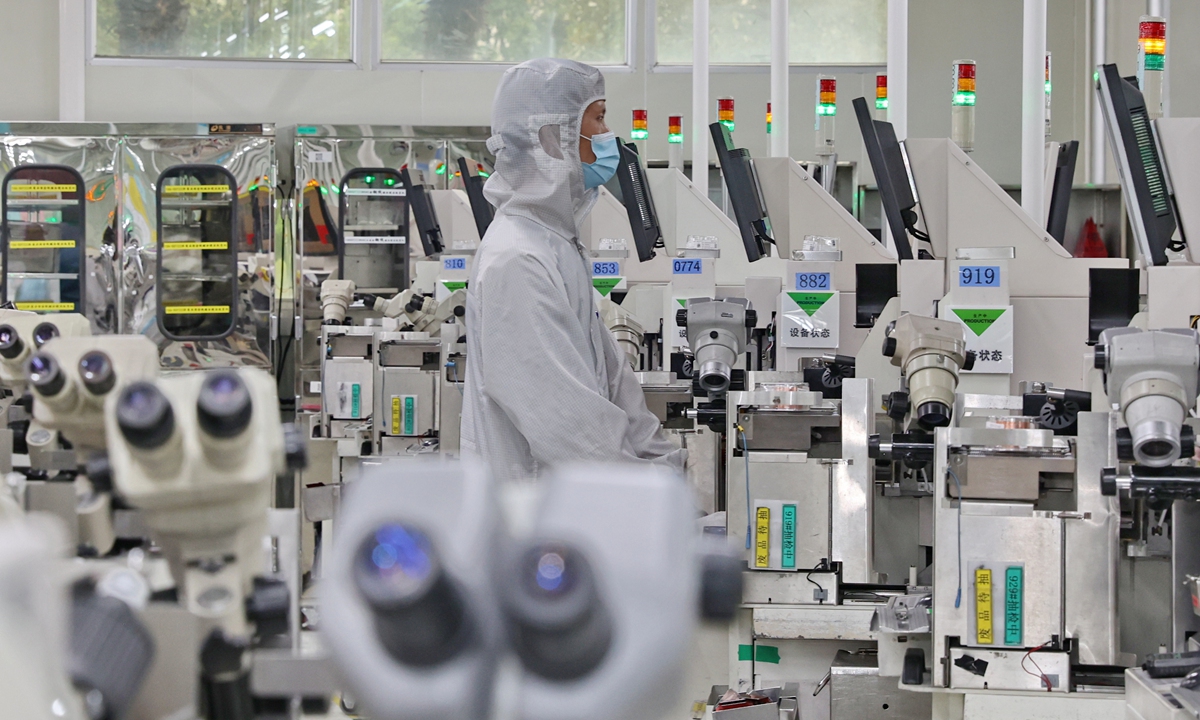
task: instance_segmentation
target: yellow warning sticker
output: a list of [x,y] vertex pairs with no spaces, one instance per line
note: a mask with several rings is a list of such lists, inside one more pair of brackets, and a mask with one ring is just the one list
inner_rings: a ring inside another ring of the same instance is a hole
[[10,249],[43,249],[47,248],[60,249],[76,248],[76,242],[73,240],[40,240],[38,241],[10,241],[9,246]]
[[166,185],[162,187],[162,192],[167,195],[178,194],[217,193],[231,192],[232,188],[228,185],[224,184],[214,184],[212,185]]
[[214,314],[230,314],[230,306],[226,305],[213,305],[211,306],[168,306],[164,308],[165,314],[170,315]]
[[73,184],[13,184],[8,186],[8,193],[69,193],[77,191],[77,185]]
[[976,632],[978,644],[994,644],[992,609],[993,611],[992,588],[992,570],[984,568],[980,568],[975,571],[976,617]]
[[228,249],[228,243],[217,241],[177,241],[173,242],[163,242],[163,250],[224,250]]
[[770,524],[770,509],[766,507],[759,507],[756,511],[755,548],[755,567],[769,567],[769,554],[770,540],[769,536]]
[[75,303],[65,302],[15,302],[17,310],[39,312],[70,312],[75,310]]

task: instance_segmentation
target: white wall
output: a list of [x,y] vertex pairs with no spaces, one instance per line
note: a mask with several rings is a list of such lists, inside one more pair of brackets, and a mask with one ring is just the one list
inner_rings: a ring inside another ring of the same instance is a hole
[[[318,70],[275,65],[261,69],[134,67],[89,64],[86,68],[86,120],[121,122],[233,122],[487,125],[499,70]],[[949,133],[950,67],[954,59],[969,58],[979,62],[976,159],[999,183],[1018,184],[1020,175],[1021,0],[910,0],[910,137],[946,137]],[[58,6],[57,0],[0,0],[0,63],[6,81],[0,95],[0,120],[53,120],[58,118]],[[1085,139],[1092,69],[1086,56],[1089,0],[1057,0],[1049,4],[1048,47],[1054,56],[1053,139]],[[649,158],[666,159],[666,116],[681,113],[690,131],[690,73],[647,71],[643,49],[646,23],[639,21],[633,71],[607,72],[610,125],[620,134],[628,134],[631,109],[644,106],[650,113]],[[737,141],[756,155],[766,155],[765,112],[770,80],[764,70],[712,74],[710,97],[731,96],[737,100]],[[1200,115],[1200,96],[1185,79],[1200,71],[1200,46],[1186,41],[1193,28],[1200,28],[1200,3],[1174,1],[1168,62],[1173,71],[1172,106],[1173,115]],[[858,95],[873,97],[874,71],[839,75],[838,143],[841,159],[862,161],[860,138],[849,101]],[[794,71],[791,77],[791,144],[793,157],[812,160],[814,139],[812,124],[816,74]],[[1134,72],[1138,14],[1144,12],[1144,1],[1110,0],[1110,55],[1127,75]]]

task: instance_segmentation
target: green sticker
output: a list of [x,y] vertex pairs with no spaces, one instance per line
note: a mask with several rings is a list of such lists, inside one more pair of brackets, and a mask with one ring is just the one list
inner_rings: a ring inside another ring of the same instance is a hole
[[796,505],[786,504],[782,508],[782,532],[781,536],[782,552],[782,568],[795,568],[796,524]]
[[314,135],[318,133],[318,128],[314,126],[297,126],[295,131],[297,135]]
[[789,292],[788,296],[802,309],[810,316],[817,312],[835,293]]
[[687,302],[687,298],[677,298],[678,303],[683,307],[686,307]]
[[404,426],[404,434],[410,436],[415,435],[415,408],[416,400],[415,396],[405,396],[404,401],[404,416],[403,420]]
[[969,329],[979,337],[990,328],[998,318],[1006,312],[1006,308],[992,309],[966,309],[954,308],[953,311]]
[[765,645],[756,645],[742,644],[738,646],[738,661],[743,662],[753,661],[774,664],[780,664],[780,656],[778,647]]
[[466,281],[460,281],[442,280],[441,282],[448,291],[452,293],[458,290],[466,287],[467,283]]
[[351,399],[351,416],[354,418],[360,418],[361,386],[357,383],[352,384]]
[[606,276],[608,277],[593,277],[593,287],[600,293],[602,297],[607,297],[612,290],[624,279],[620,277]]
[[1023,568],[1019,566],[1008,567],[1005,574],[1005,607],[1004,616],[1005,636],[1004,641],[1006,645],[1022,645],[1023,575]]

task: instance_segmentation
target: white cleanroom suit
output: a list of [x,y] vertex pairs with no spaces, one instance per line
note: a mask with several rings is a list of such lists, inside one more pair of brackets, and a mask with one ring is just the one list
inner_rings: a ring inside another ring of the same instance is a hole
[[582,113],[593,102],[604,98],[604,80],[597,69],[571,61],[538,59],[509,68],[500,82],[493,107],[493,133],[487,145],[496,156],[495,170],[483,190],[497,212],[477,252],[467,292],[466,321],[468,356],[462,415],[461,441],[464,453],[475,454],[489,463],[497,479],[533,478],[544,466],[577,461],[655,461],[682,469],[685,453],[663,432],[656,417],[647,410],[642,389],[597,312],[586,254],[578,239],[578,225],[595,203],[598,190],[585,190],[579,147]]

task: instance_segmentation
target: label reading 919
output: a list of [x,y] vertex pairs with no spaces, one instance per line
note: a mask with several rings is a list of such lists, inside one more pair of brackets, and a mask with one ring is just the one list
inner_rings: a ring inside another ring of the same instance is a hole
[[614,276],[619,275],[619,263],[614,261],[594,261],[592,265],[592,276]]
[[702,259],[685,259],[673,259],[672,264],[672,274],[677,275],[691,275],[702,274],[703,270],[703,263]]
[[998,287],[1000,283],[1000,266],[959,266],[959,287]]
[[828,290],[830,287],[830,273],[820,273],[806,272],[806,273],[795,273],[795,290]]
[[447,257],[443,259],[443,270],[466,270],[466,257]]

